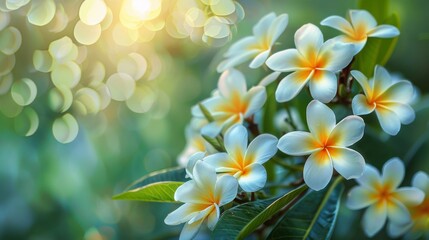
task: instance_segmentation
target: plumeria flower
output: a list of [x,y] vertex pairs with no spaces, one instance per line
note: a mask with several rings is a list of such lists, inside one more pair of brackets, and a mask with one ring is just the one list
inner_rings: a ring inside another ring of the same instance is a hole
[[422,203],[418,205],[407,206],[410,212],[411,216],[411,223],[407,224],[398,225],[392,224],[389,225],[388,232],[390,236],[395,238],[400,236],[409,231],[409,232],[406,236],[407,239],[417,239],[421,238],[424,233],[427,240],[429,237],[429,175],[419,170],[414,176],[412,182],[412,187],[419,189],[425,193],[425,197]]
[[337,90],[337,78],[335,73],[346,67],[351,61],[354,55],[354,47],[350,44],[344,44],[338,41],[332,39],[324,42],[322,33],[319,28],[312,24],[306,24],[296,31],[294,38],[296,49],[288,49],[274,54],[268,59],[266,63],[268,67],[275,71],[284,72],[293,72],[281,80],[275,94],[278,102],[285,102],[290,100],[296,96],[307,83],[309,83],[310,91],[313,98],[322,102],[329,102],[335,97]]
[[213,230],[219,218],[220,212],[220,207],[232,201],[236,197],[238,188],[237,180],[231,176],[226,175],[217,177],[215,170],[210,166],[202,161],[197,161],[193,170],[193,179],[180,186],[176,191],[174,197],[176,201],[184,202],[185,204],[181,206],[170,214],[168,214],[164,221],[168,225],[177,225],[185,222],[185,224],[180,235],[180,240],[193,239],[196,235],[202,223],[207,219],[207,225],[209,229]]
[[288,14],[282,14],[278,16],[273,12],[264,16],[253,28],[253,36],[249,36],[239,40],[231,46],[225,54],[226,59],[219,64],[217,68],[217,72],[222,72],[247,61],[253,59],[249,65],[250,68],[257,68],[263,65],[267,59],[271,51],[272,47],[276,41],[284,31],[288,23]]
[[383,130],[390,135],[395,135],[400,131],[401,124],[410,124],[415,118],[415,114],[413,109],[407,104],[413,99],[414,91],[412,84],[408,81],[404,80],[393,82],[391,77],[387,71],[382,67],[377,65],[375,69],[374,77],[368,80],[367,77],[360,72],[355,70],[351,71],[352,76],[357,80],[362,87],[365,95],[361,94],[356,95],[353,99],[352,104],[353,113],[357,115],[364,115],[375,111],[378,119]]
[[340,174],[347,179],[356,178],[361,176],[363,172],[365,164],[364,158],[358,152],[353,150],[348,147],[360,140],[363,136],[365,126],[362,118],[355,116],[349,116],[345,118],[337,124],[335,115],[333,111],[325,105],[317,100],[313,100],[308,106],[306,110],[308,127],[311,132],[298,131],[290,132],[286,134],[279,140],[278,147],[284,153],[294,156],[299,156],[310,155],[305,163],[303,173],[305,183],[311,188],[317,191],[326,187],[331,179],[334,169]]
[[277,151],[277,138],[269,134],[262,134],[258,136],[248,145],[248,136],[247,129],[241,125],[236,125],[227,131],[224,138],[224,144],[226,149],[226,153],[215,153],[204,158],[204,161],[214,167],[218,173],[222,173],[234,176],[237,179],[240,186],[245,192],[254,192],[264,187],[267,179],[267,174],[265,169],[262,165],[275,155]]
[[[261,86],[257,86],[253,87],[249,90],[247,90],[246,81],[242,73],[234,69],[229,69],[222,74],[218,83],[218,94],[206,100],[201,103],[210,113],[215,120],[202,128],[201,133],[210,137],[214,137],[223,130],[226,130],[233,125],[243,123],[243,120],[250,117],[262,108],[267,98],[265,87]],[[192,108],[193,117],[205,118],[198,105]]]
[[335,38],[346,43],[352,43],[355,47],[355,54],[361,51],[365,45],[368,37],[386,38],[390,38],[398,36],[400,32],[395,26],[385,24],[377,26],[377,23],[375,19],[368,11],[364,10],[350,10],[349,13],[350,22],[343,18],[339,16],[331,16],[325,19],[321,23],[321,25],[328,26],[336,29],[344,33],[346,35],[341,35]]
[[362,222],[364,231],[367,236],[371,237],[381,230],[388,218],[389,224],[400,225],[410,223],[410,214],[405,205],[410,205],[415,206],[421,203],[424,197],[424,193],[416,187],[406,187],[398,188],[404,178],[405,172],[405,168],[401,160],[397,158],[392,158],[384,164],[382,175],[380,175],[377,169],[370,165],[366,166],[364,173],[361,177],[355,180],[361,185],[352,188],[348,195],[347,202],[347,206],[351,209],[355,210],[368,207],[363,216]]

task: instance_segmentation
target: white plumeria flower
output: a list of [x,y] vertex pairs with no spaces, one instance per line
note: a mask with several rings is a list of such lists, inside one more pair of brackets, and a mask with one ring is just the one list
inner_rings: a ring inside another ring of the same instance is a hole
[[355,70],[351,71],[352,76],[357,80],[363,89],[365,95],[361,94],[356,95],[353,99],[352,104],[353,113],[357,115],[364,115],[375,111],[378,119],[383,130],[390,135],[395,135],[400,131],[401,124],[410,124],[415,118],[415,114],[413,109],[407,104],[413,99],[414,93],[414,89],[411,83],[405,80],[393,82],[391,77],[387,71],[382,67],[377,65],[375,69],[374,77],[368,80],[367,77],[360,72]]
[[299,156],[310,155],[305,163],[303,173],[305,183],[311,188],[317,191],[326,187],[331,179],[334,169],[341,175],[347,179],[357,178],[361,176],[365,165],[365,161],[361,154],[347,147],[348,147],[360,140],[363,136],[365,125],[361,117],[355,116],[349,116],[345,118],[337,124],[334,112],[329,107],[314,99],[307,107],[307,121],[310,132],[298,131],[290,132],[286,134],[279,140],[278,147],[284,153],[294,156]]
[[400,236],[408,231],[410,232],[406,235],[406,239],[417,239],[421,238],[423,234],[426,235],[427,240],[429,237],[429,175],[419,170],[414,176],[412,182],[413,187],[421,190],[426,195],[422,203],[418,205],[410,206],[407,205],[411,215],[411,220],[412,220],[410,224],[404,224],[400,225],[390,224],[388,228],[388,232],[390,236],[395,238]]
[[253,28],[253,36],[249,36],[239,40],[231,46],[225,54],[226,59],[219,64],[217,68],[217,72],[222,72],[247,61],[253,59],[249,65],[250,68],[257,68],[263,65],[267,59],[271,51],[272,46],[284,31],[288,23],[288,14],[282,14],[278,16],[273,12],[264,16]]
[[384,164],[381,177],[377,169],[370,165],[366,166],[364,173],[361,177],[355,180],[361,185],[352,188],[348,195],[347,202],[347,206],[351,209],[355,210],[368,207],[363,216],[362,223],[364,231],[367,236],[371,237],[381,230],[388,218],[389,224],[400,225],[410,223],[410,214],[405,205],[418,205],[423,201],[424,193],[416,187],[406,187],[398,188],[404,178],[405,172],[405,168],[401,160],[397,158],[392,158]]
[[207,219],[207,225],[209,229],[213,230],[220,216],[220,207],[232,201],[237,196],[238,184],[236,179],[228,175],[217,177],[215,170],[209,165],[201,161],[197,161],[193,170],[193,179],[185,183],[176,190],[174,197],[176,201],[184,202],[185,204],[181,206],[170,214],[168,214],[164,221],[168,225],[177,225],[182,223],[186,223],[183,228],[179,238],[182,240],[189,239],[193,239],[196,235],[202,223]]
[[240,186],[245,192],[254,192],[264,187],[267,179],[267,174],[265,169],[262,165],[275,155],[277,151],[277,138],[269,134],[262,134],[258,136],[248,145],[248,136],[247,129],[241,125],[236,125],[228,130],[225,135],[224,142],[227,153],[218,153],[205,157],[204,161],[213,166],[218,173],[222,173],[234,176],[237,179]]
[[296,96],[307,83],[309,83],[310,92],[313,98],[322,102],[329,102],[335,97],[337,90],[337,77],[335,73],[346,67],[351,61],[354,55],[354,47],[350,44],[344,44],[338,41],[331,39],[325,42],[322,34],[319,28],[312,24],[306,24],[296,31],[294,38],[296,49],[288,49],[274,54],[268,59],[266,63],[268,67],[275,71],[284,72],[293,72],[281,80],[275,94],[278,102],[285,102],[290,100]]
[[365,45],[368,37],[386,38],[390,38],[398,36],[400,32],[395,26],[385,24],[377,26],[377,23],[375,19],[368,11],[364,10],[350,10],[349,13],[350,22],[343,18],[339,16],[331,16],[325,19],[321,23],[321,25],[328,26],[336,29],[344,33],[346,35],[341,35],[335,38],[346,43],[352,43],[355,47],[355,54],[361,51]]
[[[206,107],[214,119],[215,120],[202,128],[201,133],[210,137],[214,137],[223,130],[227,130],[231,126],[237,124],[242,124],[243,120],[250,117],[261,109],[267,98],[265,87],[261,86],[257,86],[253,87],[249,90],[247,90],[246,81],[242,73],[234,69],[229,69],[222,74],[218,83],[218,88],[219,94],[203,101],[201,104]],[[201,118],[205,118],[198,105],[194,106],[192,110],[193,116]]]

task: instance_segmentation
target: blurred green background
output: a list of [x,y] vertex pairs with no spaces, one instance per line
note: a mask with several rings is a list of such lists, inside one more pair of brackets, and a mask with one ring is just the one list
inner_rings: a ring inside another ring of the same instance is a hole
[[[220,48],[209,47],[193,42],[188,38],[180,39],[173,38],[161,30],[150,42],[141,44],[148,46],[158,55],[162,73],[154,80],[146,83],[157,90],[157,99],[149,111],[140,114],[130,111],[125,104],[114,102],[101,113],[77,117],[80,129],[77,138],[71,143],[63,144],[56,141],[52,133],[52,119],[56,115],[46,110],[47,91],[39,91],[34,108],[39,115],[40,123],[37,132],[28,138],[16,132],[16,119],[0,115],[0,239],[151,239],[172,238],[179,233],[181,226],[176,227],[166,226],[163,222],[164,216],[178,206],[165,204],[113,201],[111,197],[125,189],[131,182],[152,171],[176,165],[176,158],[185,146],[185,126],[191,118],[190,107],[198,101],[208,96],[215,87],[219,76],[215,71],[215,66],[231,42]],[[415,84],[423,97],[429,93],[429,18],[426,12],[429,8],[429,2],[424,0],[407,1],[393,0],[389,9],[399,15],[401,34],[394,54],[386,66],[388,70],[398,73]],[[345,16],[346,10],[356,8],[356,1],[282,0],[274,1],[258,1],[240,0],[246,14],[244,20],[238,23],[232,41],[251,34],[252,26],[264,15],[271,11],[289,14],[289,24],[284,35],[278,40],[283,44],[276,50],[293,47],[293,33],[304,23],[318,24],[324,18],[331,15]],[[409,162],[406,183],[408,184],[415,171],[422,169],[429,171],[428,133],[429,103],[428,98],[416,105],[417,120],[409,126],[404,127],[397,137],[374,140],[369,133],[358,147],[368,161],[379,167],[389,158],[397,155]],[[33,77],[39,88],[42,81],[46,81],[46,75],[27,73],[34,49],[46,49],[51,41],[65,35],[72,37],[72,27],[54,35],[44,34],[44,28],[28,25],[22,15],[13,16],[10,24],[21,30],[23,37],[23,44],[16,54],[17,59],[13,75]],[[335,237],[339,239],[362,239],[358,213],[342,209]],[[256,82],[267,73],[242,66],[251,82]],[[92,58],[101,58],[113,50],[100,48]],[[335,36],[338,32],[322,27],[326,38]],[[137,46],[136,51],[146,52]],[[386,237],[381,233],[378,238]]]

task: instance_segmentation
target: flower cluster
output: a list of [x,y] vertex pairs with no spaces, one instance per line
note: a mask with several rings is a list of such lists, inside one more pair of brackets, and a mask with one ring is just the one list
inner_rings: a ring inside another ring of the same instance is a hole
[[[299,28],[294,35],[294,47],[271,54],[273,46],[288,25],[288,14],[267,14],[253,27],[253,35],[242,39],[231,45],[217,69],[221,74],[216,90],[211,97],[202,101],[192,109],[192,134],[188,134],[188,145],[180,159],[181,166],[187,164],[186,173],[192,178],[176,191],[175,200],[186,203],[164,219],[167,224],[186,223],[180,239],[194,238],[198,228],[206,218],[209,229],[213,229],[219,216],[220,207],[234,200],[238,193],[262,191],[267,181],[267,172],[264,165],[277,163],[281,166],[289,166],[286,159],[294,159],[298,169],[303,169],[302,179],[309,188],[318,191],[324,189],[333,177],[339,175],[346,179],[355,179],[360,185],[350,191],[347,204],[352,210],[368,207],[363,218],[363,226],[367,236],[374,236],[389,218],[388,232],[393,236],[398,236],[411,229],[427,229],[427,202],[424,198],[429,186],[427,175],[420,173],[416,176],[412,187],[398,188],[404,176],[404,164],[396,157],[385,164],[382,175],[372,166],[366,163],[364,157],[357,151],[349,148],[363,138],[366,124],[361,116],[375,111],[382,129],[392,136],[399,132],[401,124],[410,124],[416,116],[409,104],[414,93],[413,85],[406,80],[394,81],[384,67],[375,65],[374,76],[369,79],[353,66],[353,59],[364,48],[368,37],[391,38],[399,35],[399,30],[391,25],[378,25],[373,16],[365,10],[350,10],[350,22],[340,16],[332,16],[322,20],[321,25],[333,27],[346,34],[325,41],[322,32],[316,25],[309,23]],[[250,68],[258,68],[265,65],[273,71],[257,85],[249,89],[244,74],[233,68],[248,61]],[[305,114],[308,128],[302,122],[294,123],[300,117],[293,116],[289,105],[307,86],[312,100],[307,106]],[[289,121],[287,127],[280,130],[279,141],[274,134],[261,133],[260,126],[268,123],[281,113]],[[271,120],[261,116],[267,114],[266,102],[269,97],[274,97],[278,103],[286,103],[286,112],[274,113]],[[354,115],[342,116],[342,120],[337,123],[335,104],[351,107]],[[289,73],[280,80],[273,96],[267,94],[267,86],[284,73]],[[362,94],[352,88],[353,78],[360,84]],[[342,87],[347,87],[346,93],[339,92]]]

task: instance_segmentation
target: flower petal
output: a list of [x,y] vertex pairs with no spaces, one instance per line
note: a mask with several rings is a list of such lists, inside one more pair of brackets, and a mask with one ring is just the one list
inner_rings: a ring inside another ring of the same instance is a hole
[[275,155],[277,151],[277,145],[278,141],[276,137],[270,134],[262,134],[258,136],[250,143],[246,152],[245,158],[245,162],[248,166],[249,165],[256,162],[256,163],[263,164]]
[[307,107],[306,113],[308,126],[313,136],[317,137],[319,141],[325,142],[329,136],[329,135],[334,128],[336,124],[336,120],[334,112],[328,107],[324,104],[316,100],[312,100]]
[[365,115],[370,113],[373,112],[376,106],[375,103],[371,104],[370,105],[367,101],[367,99],[363,94],[359,94],[355,96],[352,101],[352,106],[353,114],[358,115]]
[[286,28],[288,24],[288,15],[286,14],[281,14],[274,20],[268,30],[269,42],[271,46],[273,45],[284,31]]
[[229,98],[233,96],[233,94],[237,94],[240,96],[244,95],[246,93],[247,89],[246,81],[244,75],[239,71],[234,69],[230,69],[224,72],[223,72],[218,82],[218,89],[221,95],[226,98]]
[[429,194],[429,175],[422,171],[418,171],[413,177],[412,182],[412,186],[417,188]]
[[374,190],[364,187],[360,186],[356,186],[351,189],[347,196],[347,199],[346,204],[349,209],[356,210],[361,209],[367,207],[371,205],[377,201],[377,199],[371,197],[372,194],[374,194]]
[[214,228],[219,219],[220,214],[220,210],[218,205],[217,204],[213,204],[215,205],[215,209],[211,212],[207,218],[207,225],[210,230],[213,231]]
[[220,176],[216,184],[215,192],[215,196],[219,198],[219,206],[222,206],[234,200],[237,194],[238,188],[238,183],[236,179],[232,176],[228,175],[222,175],[224,176]]
[[215,187],[216,181],[217,178],[215,169],[211,166],[203,161],[198,161],[195,165],[193,173],[194,180],[198,187],[208,192],[213,192]]
[[290,74],[281,80],[276,90],[275,95],[277,101],[280,102],[285,102],[290,100],[294,98],[301,90],[309,80],[313,74],[313,71],[297,71]]
[[356,179],[357,182],[361,185],[375,190],[375,187],[380,184],[381,184],[381,177],[379,172],[376,168],[371,165],[367,164],[365,167],[364,171],[362,176]]
[[415,117],[415,113],[413,109],[407,104],[400,103],[396,102],[392,102],[388,103],[383,103],[384,106],[395,113],[399,119],[402,124],[409,124],[414,121]]
[[351,44],[353,47],[353,54],[355,55],[361,51],[364,47],[367,41],[367,37],[363,38],[357,39],[351,36],[345,35],[340,35],[338,36],[333,38],[333,40],[346,44]]
[[235,166],[234,160],[230,158],[230,156],[226,153],[222,152],[220,153],[216,153],[208,156],[204,158],[204,162],[205,162],[215,168],[217,173],[225,173],[234,172],[236,171]]
[[273,12],[270,13],[262,17],[258,22],[253,28],[253,34],[256,38],[257,37],[263,36],[267,34],[267,31],[275,20],[276,18],[276,14]]
[[189,157],[189,158],[187,162],[186,169],[187,176],[193,178],[193,171],[194,167],[197,162],[198,161],[203,159],[206,153],[204,152],[197,152],[193,154]]
[[361,154],[354,150],[346,148],[330,148],[329,151],[331,158],[333,162],[334,169],[341,175],[345,178],[349,180],[350,179],[357,178],[361,177],[364,171],[365,165],[365,161]]
[[344,43],[335,39],[330,39],[323,44],[320,50],[319,55],[319,61],[323,61],[324,63],[323,69],[335,72],[339,71],[346,67],[352,60],[355,53],[355,49],[354,44]]
[[392,111],[386,108],[381,108],[377,107],[375,110],[377,117],[384,132],[388,133],[390,135],[395,136],[400,131],[401,123],[399,117]]
[[364,10],[350,10],[349,12],[351,20],[351,22],[355,30],[359,27],[361,26],[365,27],[366,30],[372,29],[377,26],[377,23],[375,19],[368,11]]
[[303,172],[304,178],[305,183],[312,189],[318,191],[326,187],[331,179],[333,171],[332,161],[330,159],[329,155],[326,151],[322,150],[311,154],[305,163]]
[[247,36],[237,41],[233,44],[232,44],[228,50],[223,56],[228,58],[236,56],[243,53],[246,50],[252,48],[250,47],[254,45],[257,43],[257,39],[253,36]]
[[413,224],[412,222],[405,224],[400,225],[389,222],[387,229],[387,230],[389,237],[393,238],[397,238],[402,235],[404,234],[412,228]]
[[399,30],[395,26],[389,25],[379,25],[369,31],[368,34],[369,37],[390,38],[398,36],[400,34]]
[[174,199],[177,201],[196,204],[203,204],[207,203],[206,201],[206,197],[205,197],[207,194],[203,192],[201,188],[199,188],[199,187],[194,180],[190,180],[181,185],[176,191],[174,195]]
[[390,222],[400,225],[409,223],[411,221],[411,217],[409,212],[405,206],[400,202],[396,200],[392,199],[391,200],[387,205],[387,214]]
[[258,86],[262,86],[265,87],[267,86],[276,80],[277,80],[277,79],[281,73],[282,72],[273,72],[263,78],[259,83]]
[[191,224],[187,223],[186,223],[183,228],[180,235],[179,240],[189,240],[194,239],[198,232],[202,223],[203,223],[204,219],[202,219],[200,220]]
[[352,26],[351,25],[347,20],[342,17],[338,16],[330,16],[322,20],[320,24],[324,26],[328,26],[338,30],[348,35],[351,35],[353,32]]
[[383,102],[396,102],[409,103],[412,99],[414,95],[414,87],[409,81],[403,80],[397,82],[392,85],[382,94],[381,98]]
[[316,151],[321,150],[321,147],[318,147],[316,141],[311,133],[300,131],[293,131],[295,132],[290,132],[281,137],[277,145],[278,149],[285,153],[289,155],[295,156],[299,156],[311,154]]
[[232,127],[225,133],[224,142],[225,148],[228,153],[232,158],[236,158],[243,157],[247,149],[248,139],[248,134],[247,129],[243,126],[238,124]]
[[390,75],[385,68],[381,67],[380,65],[376,65],[375,69],[373,87],[373,91],[376,96],[373,97],[377,97],[379,96],[391,86],[392,84],[391,76]]
[[166,225],[177,225],[188,221],[192,218],[198,213],[195,209],[195,204],[189,203],[185,203],[178,208],[172,212],[168,214],[164,221]]
[[383,165],[382,176],[382,180],[384,184],[388,184],[392,190],[396,189],[401,183],[402,182],[405,175],[405,167],[403,163],[400,159],[395,157],[390,159]]
[[262,165],[257,163],[253,163],[245,168],[245,173],[238,178],[238,181],[240,186],[244,191],[249,192],[254,192],[259,190],[264,187],[267,179],[267,174],[265,169]]
[[425,197],[425,193],[421,190],[415,187],[402,187],[395,191],[395,195],[394,195],[396,199],[407,206],[416,206],[422,203]]
[[224,121],[214,121],[204,126],[201,130],[201,134],[212,138],[216,137],[221,131],[224,125]]
[[372,237],[383,228],[387,218],[387,209],[385,201],[378,203],[370,206],[365,212],[362,219],[362,223],[364,231],[368,237]]
[[336,75],[332,72],[330,71],[316,70],[315,74],[312,77],[309,84],[311,96],[315,99],[320,101],[324,103],[328,103],[329,102],[335,97],[337,90],[337,79]]
[[250,117],[252,115],[261,110],[266,101],[267,97],[267,95],[265,87],[261,86],[253,86],[248,92],[245,97],[245,102],[247,103],[247,107],[244,113],[244,118]]
[[266,65],[271,69],[275,71],[286,72],[294,71],[302,69],[306,68],[305,67],[305,60],[298,51],[297,49],[288,49],[276,53],[269,57],[267,61],[266,60]]
[[355,70],[352,70],[351,73],[352,77],[353,76],[363,89],[364,92],[366,96],[371,97],[372,93],[372,88],[369,83],[368,79],[364,74],[359,71]]
[[365,124],[362,118],[357,116],[348,116],[340,121],[335,127],[332,131],[329,137],[330,141],[336,146],[347,147],[352,145],[358,141],[363,137],[364,132]]
[[318,27],[314,25],[309,23],[304,25],[296,31],[296,32],[294,36],[295,45],[298,51],[307,59],[312,58],[309,56],[311,56],[318,53],[320,48],[324,42],[322,33]]
[[255,49],[251,50],[244,50],[236,55],[234,55],[226,59],[219,63],[216,70],[220,73],[239,65],[251,59],[256,56],[257,56],[260,51],[258,49]]
[[250,68],[255,69],[263,65],[267,59],[270,53],[271,49],[271,48],[267,50],[259,53],[251,62],[249,65]]

